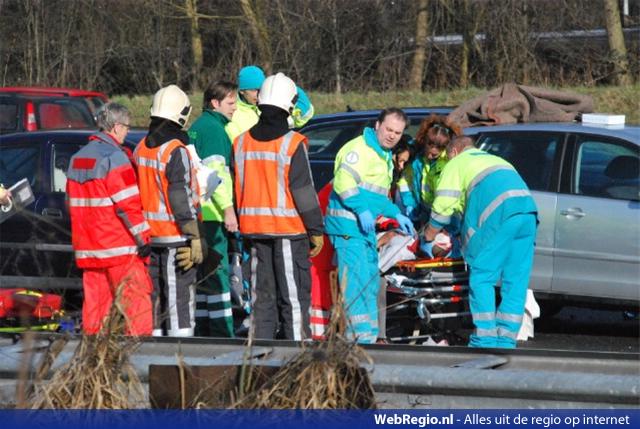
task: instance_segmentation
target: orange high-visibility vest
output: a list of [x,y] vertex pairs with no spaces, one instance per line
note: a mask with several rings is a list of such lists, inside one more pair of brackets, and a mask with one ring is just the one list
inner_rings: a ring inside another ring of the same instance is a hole
[[[173,214],[169,201],[168,186],[169,184],[165,174],[166,167],[173,152],[176,148],[186,146],[179,140],[175,139],[153,148],[148,148],[145,143],[147,138],[143,138],[136,148],[134,154],[135,161],[137,166],[139,187],[143,210],[143,214],[151,229],[151,244],[169,245],[184,243],[188,238],[182,234]],[[195,166],[188,154],[190,166],[190,178],[191,200],[194,207],[199,207],[199,193]]]
[[272,141],[256,141],[247,131],[234,140],[235,193],[239,217],[239,227],[242,234],[278,236],[288,236],[306,234],[306,230],[294,203],[289,187],[289,174],[292,157],[300,144],[307,144],[306,137],[296,132],[291,131],[285,135]]

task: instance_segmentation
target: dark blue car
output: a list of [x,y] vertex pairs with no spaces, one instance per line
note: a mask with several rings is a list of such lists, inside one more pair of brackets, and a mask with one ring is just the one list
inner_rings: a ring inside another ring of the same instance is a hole
[[[25,209],[0,225],[0,287],[24,287],[57,291],[81,289],[80,274],[74,263],[71,245],[70,220],[65,201],[66,173],[71,156],[84,144],[95,130],[65,130],[41,131],[0,135],[0,183],[10,186],[23,178],[27,178],[35,194],[35,202]],[[373,126],[380,110],[370,110],[318,115],[299,131],[309,138],[309,155],[316,189],[320,189],[332,179],[335,155],[344,143],[360,135],[366,126]],[[413,136],[416,132],[421,120],[432,113],[447,114],[451,108],[405,108],[411,122],[407,132]],[[146,129],[131,129],[125,143],[131,150],[146,134]]]
[[[363,111],[354,111],[320,115],[316,115],[313,119],[298,131],[307,136],[309,143],[309,156],[316,190],[319,190],[333,178],[333,170],[335,157],[340,148],[348,141],[360,135],[365,127],[373,127],[380,110],[367,110]],[[403,109],[410,119],[410,123],[405,132],[413,137],[417,133],[420,123],[424,118],[432,114],[446,115],[453,109],[446,107],[435,107],[433,108],[407,108]]]

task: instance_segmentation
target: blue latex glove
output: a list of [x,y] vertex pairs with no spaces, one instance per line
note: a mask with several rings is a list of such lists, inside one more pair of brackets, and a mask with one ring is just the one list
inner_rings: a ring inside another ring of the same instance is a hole
[[367,234],[375,231],[375,220],[371,211],[367,210],[357,215],[358,217],[361,229]]
[[422,242],[420,246],[420,249],[422,253],[431,258],[433,258],[433,247],[434,243],[435,242],[432,241],[428,242]]
[[406,235],[413,235],[415,231],[414,229],[413,222],[406,216],[400,213],[396,216],[396,220],[398,221],[400,228]]
[[412,218],[413,213],[414,215],[415,208],[411,206],[407,206],[405,210],[405,214],[407,217]]

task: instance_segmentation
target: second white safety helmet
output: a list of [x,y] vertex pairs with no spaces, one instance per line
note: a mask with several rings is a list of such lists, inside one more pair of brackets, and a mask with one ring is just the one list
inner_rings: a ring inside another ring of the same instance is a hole
[[150,111],[150,115],[153,117],[163,118],[171,121],[183,127],[186,125],[191,111],[191,105],[188,97],[185,92],[175,85],[171,85],[162,88],[155,93]]
[[295,104],[297,93],[297,89],[294,81],[281,72],[267,77],[261,86],[258,98],[258,105],[272,105],[283,109],[288,112],[291,112],[291,110]]

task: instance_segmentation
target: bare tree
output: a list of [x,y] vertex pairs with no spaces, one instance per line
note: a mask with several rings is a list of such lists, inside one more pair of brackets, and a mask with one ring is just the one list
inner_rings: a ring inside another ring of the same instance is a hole
[[627,55],[622,28],[618,0],[604,0],[604,8],[609,47],[611,60],[613,64],[616,83],[620,85],[627,85],[631,84],[631,77],[628,72],[629,68],[628,64]]
[[334,50],[334,65],[333,69],[335,77],[335,94],[342,94],[342,77],[341,52],[340,43],[338,22],[337,17],[337,9],[338,5],[336,0],[331,1],[331,17],[332,31]]
[[199,26],[199,20],[197,6],[197,0],[185,0],[185,7],[184,5],[185,12],[190,24],[191,45],[192,53],[192,90],[197,90],[200,86],[198,78],[202,69],[203,63],[203,49]]
[[428,0],[420,0],[417,4],[415,40],[415,47],[409,80],[409,88],[416,91],[421,91],[425,64],[428,27]]
[[273,61],[269,33],[264,18],[261,13],[260,0],[256,0],[253,2],[250,0],[240,0],[241,7],[247,19],[251,31],[258,48],[259,61],[266,74],[270,74],[272,70]]

